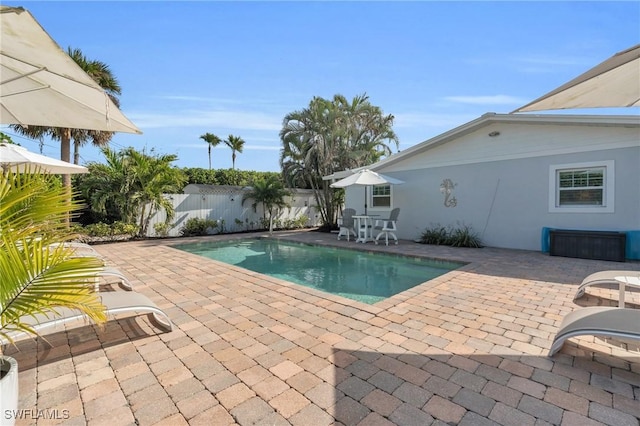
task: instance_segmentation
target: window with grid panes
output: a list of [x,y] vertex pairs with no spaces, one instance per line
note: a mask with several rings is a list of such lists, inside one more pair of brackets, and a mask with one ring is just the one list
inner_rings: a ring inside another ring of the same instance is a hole
[[372,192],[372,207],[391,207],[391,185],[378,185],[373,187]]
[[615,173],[613,160],[603,160],[605,161],[565,164],[550,165],[549,176],[549,211],[561,213],[614,213],[614,205]]
[[566,170],[558,170],[558,206],[602,206],[604,203],[604,180],[605,168],[587,168],[589,169]]

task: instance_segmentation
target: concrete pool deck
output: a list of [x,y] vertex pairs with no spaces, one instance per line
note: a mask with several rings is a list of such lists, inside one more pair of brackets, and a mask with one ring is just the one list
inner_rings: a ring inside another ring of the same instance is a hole
[[[183,424],[404,425],[454,424],[465,425],[637,425],[640,417],[640,345],[593,337],[570,339],[553,359],[545,356],[563,315],[585,305],[617,305],[617,291],[592,287],[582,299],[572,301],[578,283],[589,273],[609,269],[640,270],[640,262],[621,263],[554,257],[535,252],[487,248],[467,249],[422,245],[407,241],[388,246],[337,241],[335,234],[301,231],[275,233],[274,237],[319,244],[468,262],[465,266],[377,304],[367,305],[275,279],[171,248],[177,243],[238,238],[234,235],[181,239],[150,240],[94,246],[98,252],[127,275],[137,291],[150,297],[174,320],[174,332],[162,333],[141,316],[109,321],[103,330],[85,324],[45,335],[51,347],[40,339],[23,341],[5,351],[19,361],[20,395],[18,425],[40,424],[179,425]],[[640,309],[640,293],[629,293],[626,305]]]

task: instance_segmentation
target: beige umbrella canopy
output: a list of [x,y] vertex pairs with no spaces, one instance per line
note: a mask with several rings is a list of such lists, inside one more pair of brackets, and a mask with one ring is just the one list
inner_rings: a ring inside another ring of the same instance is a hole
[[54,41],[26,9],[0,5],[0,124],[15,124],[117,132],[142,133],[117,107],[110,99],[102,88],[77,65]]
[[0,167],[4,173],[10,171],[19,173],[26,172],[38,172],[54,174],[71,174],[88,173],[88,169],[85,167],[69,163],[32,152],[20,146],[7,143],[0,143]]
[[381,174],[375,172],[368,169],[362,169],[338,181],[331,184],[330,187],[337,188],[345,188],[354,185],[365,186],[365,199],[364,206],[365,216],[367,213],[367,191],[366,187],[370,186],[391,184],[395,185],[405,183],[403,181]]
[[640,44],[620,52],[579,76],[563,85],[526,105],[517,109],[513,112],[567,109],[623,107],[640,106]]

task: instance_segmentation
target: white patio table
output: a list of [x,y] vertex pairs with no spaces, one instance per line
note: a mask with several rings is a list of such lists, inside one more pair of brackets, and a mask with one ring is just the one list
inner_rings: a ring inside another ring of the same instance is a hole
[[356,243],[359,242],[365,243],[370,241],[374,241],[373,234],[373,227],[374,221],[377,216],[369,215],[354,215],[353,217],[355,221],[357,236]]
[[619,284],[619,307],[624,309],[625,305],[625,296],[626,286],[628,286],[636,288],[640,288],[640,278],[635,276],[616,276],[615,279]]

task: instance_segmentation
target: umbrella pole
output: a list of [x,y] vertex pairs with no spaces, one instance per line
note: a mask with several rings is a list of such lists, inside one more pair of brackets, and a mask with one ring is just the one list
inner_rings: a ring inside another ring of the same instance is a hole
[[365,186],[364,196],[364,214],[366,217],[367,213],[367,186]]

